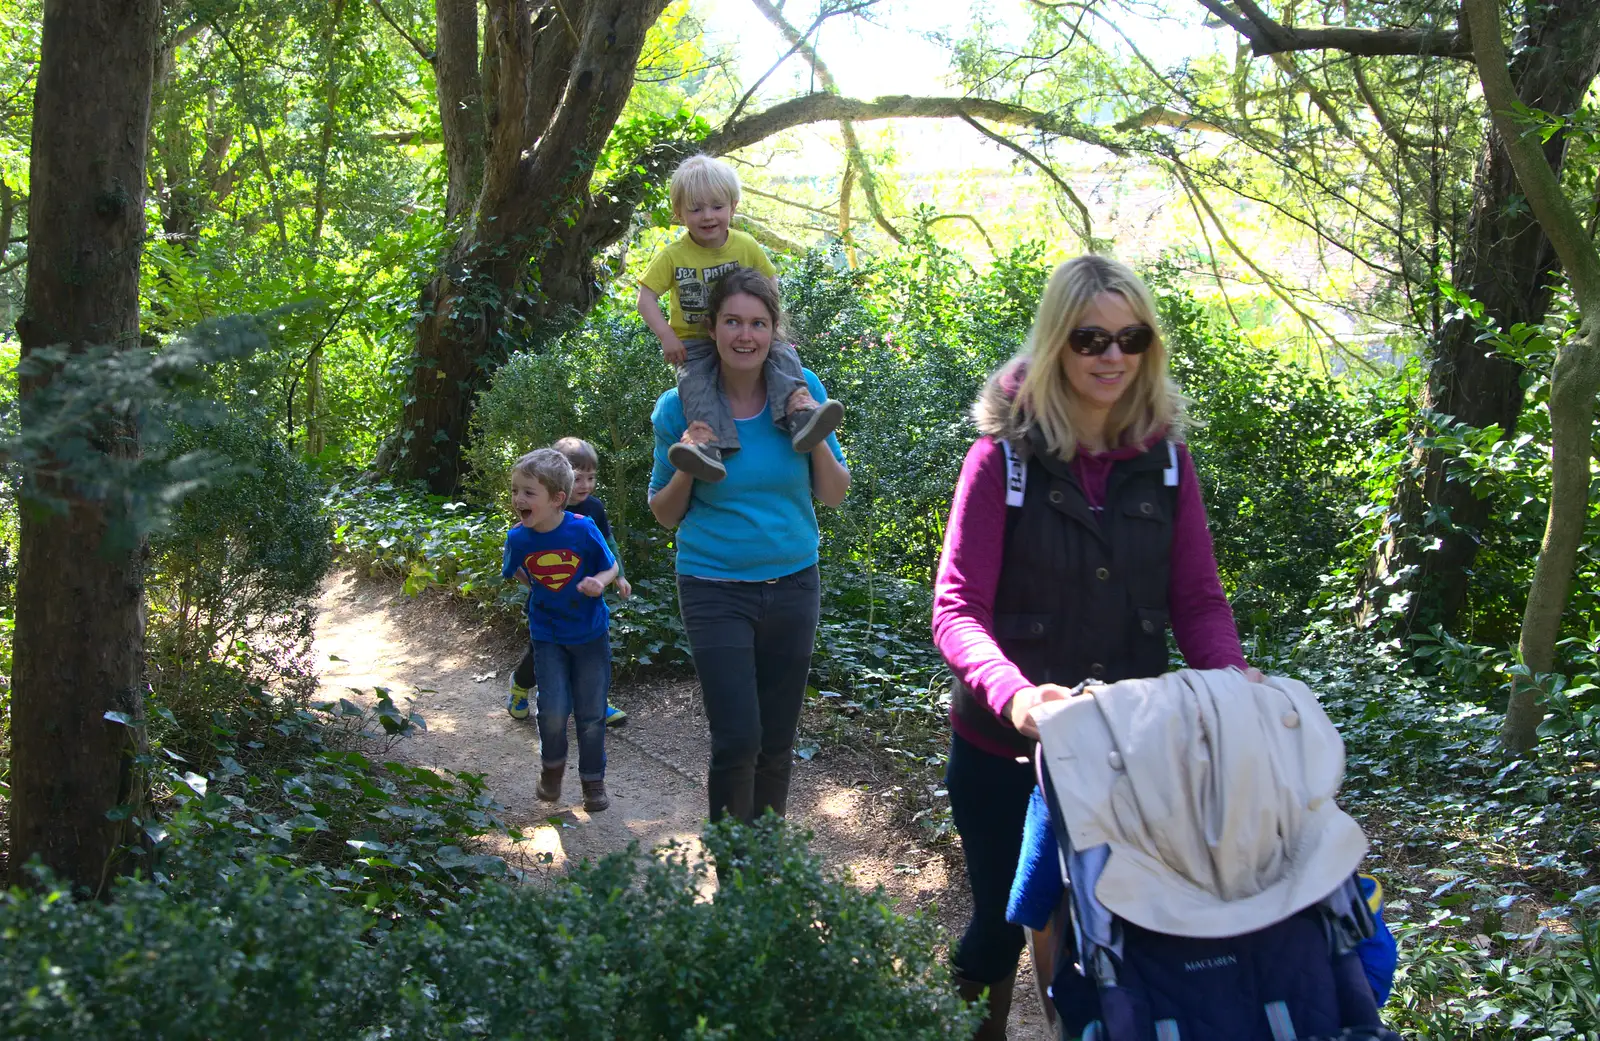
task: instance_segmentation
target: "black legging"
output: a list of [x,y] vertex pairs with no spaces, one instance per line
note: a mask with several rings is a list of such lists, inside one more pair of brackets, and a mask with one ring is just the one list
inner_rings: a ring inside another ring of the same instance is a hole
[[529,645],[513,674],[513,683],[517,686],[527,690],[533,690],[536,680],[533,648],[530,640]]
[[1006,908],[1020,856],[1027,807],[1036,782],[1033,764],[988,752],[954,734],[945,777],[953,818],[962,845],[973,904],[971,921],[952,955],[952,966],[957,976],[982,984],[999,983],[1014,973],[1025,941],[1021,927],[1006,921]]

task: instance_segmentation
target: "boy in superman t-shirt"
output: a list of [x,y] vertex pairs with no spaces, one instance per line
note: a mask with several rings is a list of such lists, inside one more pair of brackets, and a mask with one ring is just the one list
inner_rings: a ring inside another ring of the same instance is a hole
[[[573,486],[573,470],[563,454],[553,449],[539,449],[520,458],[511,469],[512,499],[519,521],[506,535],[502,573],[528,586],[527,611],[531,652],[538,681],[535,703],[541,748],[541,773],[536,795],[547,802],[559,800],[567,756],[567,717],[576,718],[580,777],[585,810],[596,813],[610,806],[605,784],[605,712],[611,673],[608,611],[602,593],[618,574],[618,564],[592,521],[564,510]],[[513,675],[513,686],[531,687],[534,676]]]

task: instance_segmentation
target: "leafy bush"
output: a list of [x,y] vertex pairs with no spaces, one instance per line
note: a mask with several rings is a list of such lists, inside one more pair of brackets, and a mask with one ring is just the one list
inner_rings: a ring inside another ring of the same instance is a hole
[[600,490],[631,578],[670,571],[670,559],[656,547],[664,541],[644,504],[654,446],[650,416],[657,397],[672,385],[672,372],[661,359],[659,343],[635,313],[609,301],[576,330],[535,351],[517,354],[497,370],[490,386],[479,398],[472,419],[473,437],[466,454],[472,469],[472,488],[480,502],[508,504],[509,468],[518,456],[566,436],[581,436],[594,444],[600,459]]
[[[1467,601],[1452,623],[1453,637],[1512,656],[1546,523],[1550,488],[1549,374],[1559,339],[1576,333],[1578,316],[1569,296],[1558,293],[1546,323],[1501,329],[1480,303],[1446,285],[1441,294],[1456,311],[1453,321],[1473,322],[1485,347],[1524,365],[1525,403],[1511,437],[1496,426],[1477,428],[1423,406],[1420,374],[1411,370],[1389,392],[1366,462],[1358,526],[1351,533],[1347,562],[1329,592],[1340,606],[1352,606],[1368,552],[1390,540],[1431,548],[1443,532],[1462,532],[1478,546],[1468,577]],[[1379,609],[1371,620],[1378,632],[1393,635],[1399,618],[1409,618],[1411,639],[1441,622],[1435,592],[1418,568],[1381,574],[1381,588],[1365,591]],[[1476,497],[1492,500],[1492,508],[1482,528],[1466,528],[1445,508],[1430,508],[1415,527],[1401,524],[1393,508],[1402,495],[1421,495],[1429,457],[1447,467],[1447,481],[1469,487]],[[1579,551],[1561,633],[1564,646],[1580,645],[1595,638],[1593,619],[1600,616],[1600,554]],[[1592,495],[1583,543],[1590,547],[1600,542],[1600,498]],[[1558,647],[1558,670],[1570,673],[1579,667]]]
[[800,836],[770,818],[750,829],[729,823],[712,828],[704,841],[722,880],[715,899],[703,900],[709,865],[671,846],[641,863],[635,850],[579,866],[547,888],[490,886],[431,921],[405,921],[386,931],[363,932],[364,919],[295,872],[258,860],[228,875],[198,872],[164,886],[146,881],[123,882],[112,905],[75,901],[62,892],[0,895],[0,1033],[46,1041],[93,1036],[139,1039],[386,1037],[401,1039],[601,1037],[629,1041],[717,1038],[864,1041],[969,1037],[978,1016],[955,996],[936,954],[933,923],[894,914],[882,897],[825,874]]
[[405,578],[405,590],[409,595],[437,585],[465,598],[493,604],[504,597],[508,605],[521,607],[522,597],[501,578],[501,553],[513,516],[506,510],[422,495],[410,488],[384,481],[347,480],[333,483],[324,494],[323,503],[334,524],[334,543],[340,552],[372,568]]
[[362,942],[363,919],[320,888],[303,886],[293,873],[255,864],[180,895],[148,881],[119,885],[114,904],[74,900],[64,890],[0,895],[0,1036],[44,1040],[96,1037],[136,1039],[293,1038],[355,1038],[384,1018],[398,988],[382,973],[379,952]]
[[1243,341],[1236,333],[1215,325],[1169,267],[1159,266],[1150,274],[1167,338],[1174,378],[1193,401],[1191,414],[1199,425],[1188,436],[1206,503],[1220,573],[1242,631],[1294,628],[1305,606],[1321,588],[1323,575],[1337,564],[1359,501],[1359,468],[1367,434],[1366,409],[1334,381]]
[[307,658],[313,615],[311,601],[332,561],[332,528],[321,507],[322,486],[307,466],[281,443],[238,414],[202,427],[180,427],[173,432],[172,451],[185,453],[204,449],[228,461],[230,476],[186,498],[166,526],[152,538],[147,590],[151,613],[147,639],[155,700],[203,726],[220,699],[234,698],[243,684],[228,681],[229,674],[247,679],[259,664],[266,664],[275,678],[287,678],[308,696],[312,683]]
[[922,581],[930,580],[942,545],[951,492],[965,452],[975,436],[967,411],[986,377],[1023,344],[1047,273],[1038,247],[1024,247],[1000,259],[988,273],[977,274],[931,240],[859,270],[837,270],[826,255],[812,252],[785,274],[784,286],[796,345],[832,395],[847,403],[846,419],[840,437],[852,474],[852,489],[840,509],[822,513],[824,552],[833,561],[851,561],[871,571]]
[[520,838],[499,816],[503,809],[487,790],[482,775],[435,770],[394,760],[386,755],[396,743],[426,725],[419,715],[401,712],[380,688],[378,704],[369,710],[347,700],[308,707],[258,694],[212,716],[209,740],[201,741],[166,712],[152,719],[154,755],[146,757],[158,813],[127,806],[112,812],[131,816],[149,842],[129,850],[140,870],[162,879],[235,872],[259,857],[300,870],[303,883],[338,893],[382,919],[419,911],[436,913],[488,880],[507,877],[508,867],[501,858],[473,851],[476,838],[490,832]]
[[731,1038],[952,1038],[969,1036],[976,1019],[949,991],[945,970],[934,955],[935,927],[923,918],[903,919],[887,908],[881,893],[868,894],[826,875],[801,838],[770,817],[748,830],[728,822],[711,828],[704,839],[721,881],[714,901],[700,900],[709,866],[669,847],[640,872],[630,857],[615,857],[579,867],[547,899],[529,899],[525,892],[498,890],[438,923],[433,970],[454,985],[447,993],[458,1003],[482,1012],[486,1033],[500,1037]]

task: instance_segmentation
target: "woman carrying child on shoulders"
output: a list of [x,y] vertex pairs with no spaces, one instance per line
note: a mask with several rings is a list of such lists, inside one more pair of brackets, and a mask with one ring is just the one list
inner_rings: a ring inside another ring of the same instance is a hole
[[[703,425],[705,435],[669,446],[671,466],[709,484],[723,480],[726,458],[740,450],[743,430],[736,422],[719,387],[719,352],[713,340],[705,334],[709,302],[721,277],[743,266],[765,274],[776,292],[776,269],[760,245],[748,234],[731,227],[742,193],[736,170],[725,162],[700,153],[685,160],[672,172],[668,196],[675,216],[687,233],[658,252],[639,279],[637,306],[642,318],[661,341],[664,359],[677,370],[678,404],[690,422]],[[768,395],[768,419],[788,436],[794,452],[807,455],[840,424],[844,411],[840,402],[816,400],[798,393],[807,388],[801,363],[793,346],[776,337],[766,350],[762,379]],[[670,297],[670,316],[662,314],[661,296]]]
[[[781,326],[781,307],[771,279],[747,267],[725,274],[710,293],[708,313],[720,369],[721,388],[738,429],[741,450],[723,457],[727,475],[713,484],[669,463],[673,445],[705,443],[713,434],[707,423],[686,421],[677,389],[664,392],[654,409],[655,455],[648,502],[659,523],[676,531],[679,601],[712,734],[708,790],[711,819],[729,815],[748,822],[770,808],[782,816],[786,807],[794,741],[819,616],[818,529],[812,499],[837,507],[848,490],[850,477],[835,437],[829,436],[805,454],[796,453],[788,436],[770,421],[764,363]],[[806,370],[804,387],[792,391],[790,410],[815,408],[828,397],[814,374]]]
[[1181,436],[1182,399],[1169,377],[1152,295],[1135,273],[1116,261],[1091,254],[1058,267],[1043,294],[1028,345],[989,379],[973,409],[981,437],[968,452],[955,490],[936,582],[932,624],[934,640],[955,676],[947,783],[953,818],[963,845],[973,905],[972,919],[951,958],[959,989],[971,1001],[988,989],[988,1015],[978,1039],[1002,1039],[1023,939],[1022,929],[1005,921],[1007,897],[1017,868],[1026,811],[1036,778],[1030,759],[1037,734],[1030,712],[1042,702],[1068,697],[1075,685],[1161,675],[1168,670],[1166,635],[1169,625],[1190,668],[1246,667],[1229,604],[1222,591],[1195,469]]

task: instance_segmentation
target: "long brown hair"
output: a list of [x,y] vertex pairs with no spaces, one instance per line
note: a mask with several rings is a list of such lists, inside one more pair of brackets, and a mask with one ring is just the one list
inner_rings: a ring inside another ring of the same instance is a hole
[[768,310],[771,321],[774,344],[784,339],[783,326],[784,318],[780,299],[772,279],[753,268],[737,267],[722,277],[714,286],[709,296],[707,316],[705,320],[707,336],[713,338],[717,318],[723,306],[730,297],[742,293],[758,299]]

